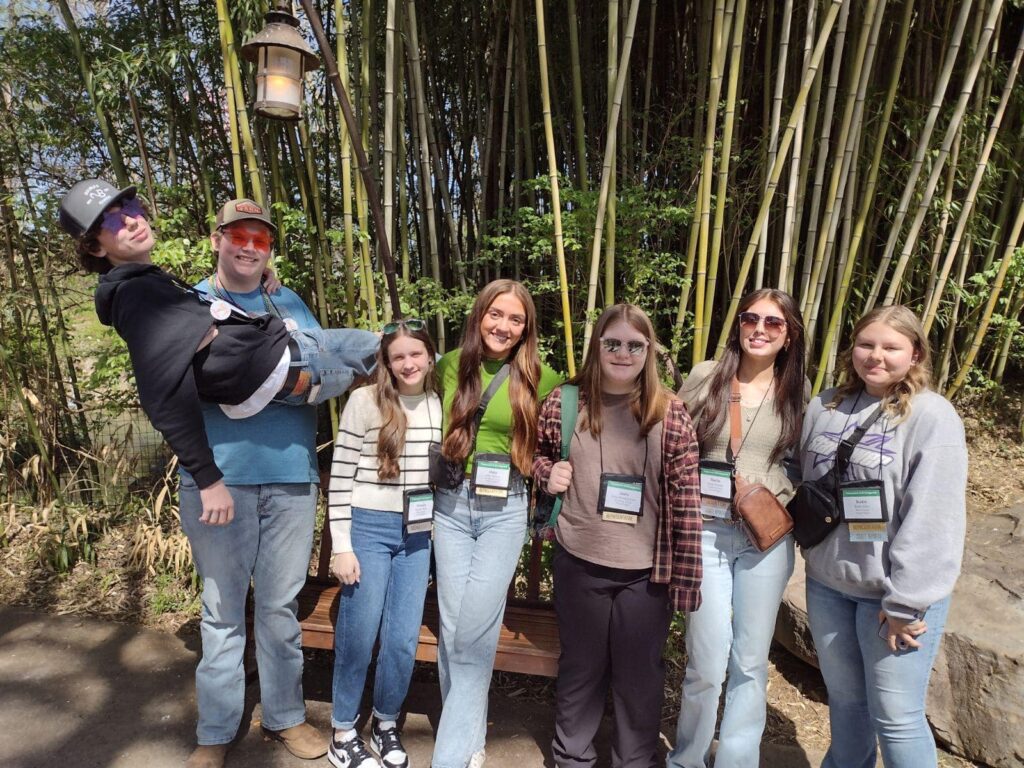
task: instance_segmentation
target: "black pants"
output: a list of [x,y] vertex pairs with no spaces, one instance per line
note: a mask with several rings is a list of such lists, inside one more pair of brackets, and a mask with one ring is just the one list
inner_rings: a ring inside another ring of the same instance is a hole
[[561,641],[561,652],[557,679],[555,735],[552,746],[555,763],[560,768],[596,765],[598,759],[592,742],[602,720],[607,692],[611,687],[615,722],[611,765],[615,768],[654,768],[658,763],[658,745],[665,670],[661,655],[668,633],[671,616],[666,585],[650,583],[650,570],[628,570],[605,567],[579,559],[558,546],[553,561],[554,599]]

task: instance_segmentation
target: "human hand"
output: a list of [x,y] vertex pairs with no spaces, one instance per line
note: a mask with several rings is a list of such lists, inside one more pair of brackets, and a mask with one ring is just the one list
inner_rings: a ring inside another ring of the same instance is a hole
[[553,464],[549,476],[546,489],[548,493],[552,495],[565,492],[570,486],[573,471],[571,464],[567,461],[560,461]]
[[927,631],[927,623],[922,619],[908,621],[887,616],[884,611],[879,611],[879,623],[887,622],[885,639],[890,651],[905,650],[912,648],[917,649],[921,644],[915,639]]
[[220,526],[229,524],[234,518],[234,508],[233,499],[222,479],[212,485],[200,490],[200,494],[203,511],[199,519],[203,523],[210,525]]
[[355,584],[359,582],[361,574],[358,560],[354,552],[344,552],[333,555],[331,563],[331,572],[342,584],[349,585]]
[[277,294],[283,285],[278,277],[272,267],[268,266],[264,271],[262,277],[263,286],[269,294]]

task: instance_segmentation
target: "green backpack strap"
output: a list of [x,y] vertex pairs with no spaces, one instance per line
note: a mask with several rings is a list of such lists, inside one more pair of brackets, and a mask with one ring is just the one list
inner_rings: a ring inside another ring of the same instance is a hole
[[[578,386],[566,384],[561,387],[561,460],[566,461],[569,457],[571,440],[574,432],[578,414]],[[555,528],[562,504],[564,494],[558,494],[554,501],[552,511],[546,527]]]

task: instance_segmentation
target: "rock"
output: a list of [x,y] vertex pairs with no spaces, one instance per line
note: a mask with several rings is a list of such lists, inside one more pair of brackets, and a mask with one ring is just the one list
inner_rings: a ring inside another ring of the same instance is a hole
[[[995,515],[973,514],[969,517],[963,569],[953,597],[942,644],[934,666],[927,701],[928,718],[938,740],[952,752],[973,761],[998,768],[1024,765],[1024,504]],[[817,667],[817,661],[807,622],[805,595],[805,574],[802,559],[798,557],[796,569],[785,593],[776,627],[775,640],[797,657]]]

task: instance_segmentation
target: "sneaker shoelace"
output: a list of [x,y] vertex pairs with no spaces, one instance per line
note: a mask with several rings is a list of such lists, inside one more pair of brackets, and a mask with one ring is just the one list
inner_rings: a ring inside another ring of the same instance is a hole
[[333,743],[336,751],[346,751],[353,759],[352,765],[357,767],[362,766],[365,761],[369,760],[375,762],[373,756],[367,749],[365,744],[362,739],[357,736],[345,741],[338,741],[336,739]]
[[[390,762],[394,761],[398,764],[403,763],[407,757],[398,735],[397,727],[382,728],[378,725],[375,729],[379,750],[381,757]],[[393,756],[392,753],[400,753]]]

